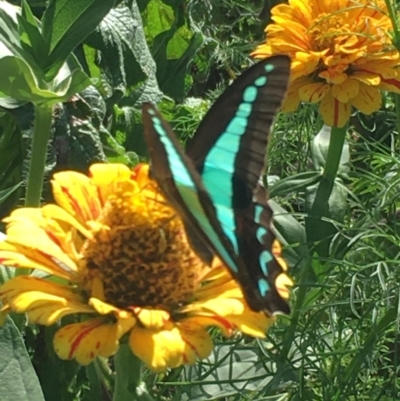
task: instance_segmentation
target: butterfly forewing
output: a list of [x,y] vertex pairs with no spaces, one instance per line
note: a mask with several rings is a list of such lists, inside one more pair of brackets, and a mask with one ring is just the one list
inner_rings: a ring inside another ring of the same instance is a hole
[[230,86],[216,102],[204,119],[195,135],[188,145],[187,156],[181,149],[169,126],[153,106],[145,105],[143,109],[145,134],[153,165],[152,172],[168,199],[189,226],[201,239],[198,245],[205,244],[223,260],[232,274],[241,286],[249,306],[256,311],[262,310],[270,314],[289,311],[289,307],[279,294],[275,285],[275,279],[284,271],[270,251],[275,238],[270,227],[271,211],[266,202],[266,191],[257,184],[263,170],[270,126],[285,93],[289,72],[289,59],[284,56],[276,56],[261,62],[250,68]]

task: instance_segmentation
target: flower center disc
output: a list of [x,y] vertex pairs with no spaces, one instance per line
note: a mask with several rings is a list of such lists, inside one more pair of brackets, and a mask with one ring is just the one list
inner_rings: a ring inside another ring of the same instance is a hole
[[192,250],[188,242],[182,221],[173,209],[166,204],[164,199],[157,192],[145,191],[134,194],[128,192],[116,194],[108,199],[101,218],[96,224],[100,223],[94,232],[94,239],[86,241],[81,251],[84,286],[91,295],[122,308],[128,308],[136,306],[161,308],[171,310],[189,301],[199,284],[202,271],[206,266]]

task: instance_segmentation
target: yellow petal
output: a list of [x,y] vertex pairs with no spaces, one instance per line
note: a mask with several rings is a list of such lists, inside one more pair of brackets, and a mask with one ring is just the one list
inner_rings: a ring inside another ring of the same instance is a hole
[[130,169],[126,166],[121,164],[95,164],[90,167],[91,180],[94,185],[98,188],[99,197],[102,205],[104,205],[108,197],[115,192],[117,186],[122,182],[129,182],[132,173]]
[[70,273],[66,270],[62,271],[57,264],[50,264],[47,259],[45,260],[39,257],[36,251],[34,251],[20,247],[16,247],[10,244],[4,243],[0,243],[0,264],[21,268],[34,269],[38,269],[49,274],[56,274],[59,278],[70,279],[71,277]]
[[395,78],[391,79],[382,79],[380,83],[379,88],[382,90],[389,91],[397,93],[400,93],[400,80],[399,78],[393,79]]
[[212,342],[208,334],[204,329],[194,331],[186,330],[175,327],[169,330],[152,331],[135,326],[132,330],[129,341],[132,351],[150,367],[156,371],[162,371],[168,368],[176,367],[182,364],[194,363],[197,358],[203,358],[209,355],[212,349]]
[[52,180],[53,194],[58,204],[64,209],[78,220],[81,224],[85,226],[87,221],[95,220],[99,217],[101,210],[101,206],[98,191],[95,185],[92,183],[90,178],[80,173],[69,171],[54,174],[54,179]]
[[254,312],[247,308],[241,315],[237,315],[227,316],[226,319],[234,325],[240,331],[253,337],[264,338],[268,327],[275,323],[275,317],[268,317],[263,313],[258,313]]
[[180,334],[179,330],[175,326],[172,330],[152,331],[136,326],[132,329],[130,336],[129,343],[134,354],[144,361],[151,368],[156,371],[162,371],[168,368],[173,368],[181,365],[184,361],[183,357],[184,355],[185,343]]
[[354,79],[348,79],[342,83],[338,85],[332,85],[331,90],[332,96],[338,100],[343,103],[345,103],[349,102],[349,100],[354,98],[358,95],[360,86],[360,82]]
[[75,313],[94,313],[93,309],[85,303],[83,299],[72,291],[69,287],[54,283],[38,278],[30,276],[18,276],[3,284],[0,288],[0,299],[3,304],[7,304],[14,311],[18,313],[26,312],[31,322],[47,325],[51,325],[58,321],[61,317]]
[[330,87],[330,85],[322,83],[312,83],[304,85],[300,88],[299,89],[299,95],[301,100],[304,101],[312,103],[316,103],[320,101],[324,98],[329,91]]
[[159,330],[165,327],[169,324],[170,315],[167,311],[163,310],[150,309],[140,308],[135,308],[134,312],[144,327],[151,330]]
[[289,299],[290,293],[290,289],[294,284],[292,280],[285,274],[281,272],[275,280],[275,285],[280,296],[285,299]]
[[216,327],[220,329],[222,333],[225,337],[229,337],[233,334],[236,327],[233,323],[228,320],[227,318],[218,316],[211,313],[202,312],[198,312],[192,316],[187,317],[184,321],[189,324],[193,326],[198,325],[196,326],[204,328],[207,327]]
[[68,227],[63,231],[70,231],[70,227],[74,227],[76,229],[88,239],[94,238],[92,234],[86,227],[81,224],[70,214],[60,207],[53,204],[49,204],[42,207],[42,214],[45,219],[46,217],[47,225],[53,220],[64,223]]
[[282,107],[282,111],[286,113],[296,111],[300,103],[300,99],[299,92],[302,87],[310,83],[310,79],[307,77],[300,77],[293,81],[290,85],[286,94],[286,97],[283,103]]
[[[51,233],[47,233],[44,229],[40,227],[33,221],[27,218],[21,222],[20,217],[14,218],[12,214],[8,219],[7,232],[7,240],[0,243],[0,250],[10,251],[16,251],[15,259],[19,259],[18,266],[25,267],[32,267],[33,264],[44,267],[44,271],[50,271],[62,277],[71,277],[71,275],[77,268],[75,264],[71,259],[55,241],[55,236],[51,237]],[[11,259],[5,260],[5,255],[0,251],[0,259],[3,259],[3,264],[11,265]],[[21,263],[26,258],[33,260],[28,266]],[[21,257],[17,256],[20,252]],[[9,253],[8,257],[12,256]]]
[[382,96],[379,90],[375,87],[369,86],[361,83],[359,94],[355,98],[351,99],[351,104],[363,113],[368,115],[377,110],[381,107],[382,101]]
[[93,298],[90,298],[88,303],[96,310],[96,312],[102,315],[114,314],[116,316],[123,319],[133,315],[132,314],[126,310],[120,309],[108,303],[92,297]]
[[319,108],[319,110],[326,125],[331,126],[342,127],[346,124],[350,117],[351,107],[349,103],[342,103],[333,97],[330,92],[322,99]]
[[365,84],[374,86],[378,86],[380,83],[381,79],[379,75],[365,71],[357,71],[351,76],[355,79]]
[[96,318],[85,322],[67,325],[59,330],[54,337],[54,347],[55,351],[60,358],[66,360],[76,359],[79,364],[86,365],[92,362],[97,356],[108,357],[114,354],[118,350],[119,339],[121,335],[121,331],[116,323],[109,322],[103,318]]

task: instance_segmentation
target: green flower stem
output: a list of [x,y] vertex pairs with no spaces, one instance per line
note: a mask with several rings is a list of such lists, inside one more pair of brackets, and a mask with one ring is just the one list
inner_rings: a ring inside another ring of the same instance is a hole
[[400,33],[399,28],[397,24],[397,15],[395,2],[392,0],[385,0],[386,6],[388,11],[389,17],[391,21],[393,29],[393,41],[392,39],[394,46],[398,49],[400,49]]
[[396,122],[397,132],[400,133],[400,94],[395,93],[394,95],[396,114]]
[[332,234],[331,227],[323,218],[329,217],[329,201],[338,171],[345,139],[347,129],[347,125],[341,128],[332,127],[327,154],[323,173],[317,189],[311,209],[305,220],[305,225],[308,245],[310,250],[314,250],[321,256],[327,256],[329,253],[330,238]]
[[331,183],[332,187],[337,174],[341,157],[346,134],[347,130],[347,123],[344,127],[340,128],[336,127],[332,127],[329,145],[325,166],[323,174],[323,178]]
[[116,378],[113,397],[113,401],[154,401],[148,393],[143,382],[142,383],[141,376],[142,362],[133,354],[128,344],[122,343],[115,357]]
[[310,215],[311,218],[320,218],[324,216],[326,217],[329,210],[329,200],[333,187],[339,166],[347,130],[347,124],[341,128],[336,127],[332,127],[329,144],[324,170],[319,184],[311,210]]
[[[400,51],[400,32],[399,27],[397,21],[397,16],[396,5],[393,0],[385,0],[389,16],[390,17],[393,29],[393,33],[392,42],[395,47]],[[400,94],[394,94],[394,97],[396,109],[396,120],[397,132],[400,133]]]
[[25,206],[30,207],[39,207],[42,193],[45,165],[48,142],[50,134],[53,106],[43,104],[39,105],[35,105],[35,122],[31,156],[28,175],[27,188],[25,202]]
[[[30,207],[39,207],[42,193],[45,166],[47,150],[52,120],[53,107],[45,104],[35,104],[35,116],[34,131],[32,143],[32,148],[29,168],[26,194],[25,201],[25,206]],[[30,269],[16,269],[15,276],[26,275],[30,274]]]
[[[295,305],[293,305],[291,314],[289,318],[290,319],[290,323],[287,329],[285,337],[286,339],[282,346],[282,360],[286,361],[290,359],[289,354],[293,343],[296,339],[296,332],[299,328],[299,324],[301,321],[301,317],[304,312],[304,308],[305,300],[307,295],[310,291],[310,284],[313,280],[312,258],[308,257],[301,272],[299,277],[296,281],[296,285],[298,289],[296,292],[296,298]],[[315,298],[319,295],[315,294]]]

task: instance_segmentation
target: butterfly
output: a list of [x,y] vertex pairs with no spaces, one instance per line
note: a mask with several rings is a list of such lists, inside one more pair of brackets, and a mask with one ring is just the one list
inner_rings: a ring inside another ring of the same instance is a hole
[[240,286],[249,307],[256,312],[262,311],[269,315],[280,313],[289,313],[290,308],[276,287],[276,279],[286,271],[271,252],[276,240],[270,226],[272,211],[268,205],[266,189],[260,184],[260,177],[264,170],[269,131],[277,110],[280,106],[286,92],[290,68],[290,59],[285,56],[273,56],[252,66],[230,85],[218,99],[206,115],[192,139],[188,141],[185,153],[168,124],[153,105],[146,103],[142,108],[145,137],[152,164],[151,172],[167,199],[184,221],[188,238],[197,254],[208,262],[214,254],[218,255]]

